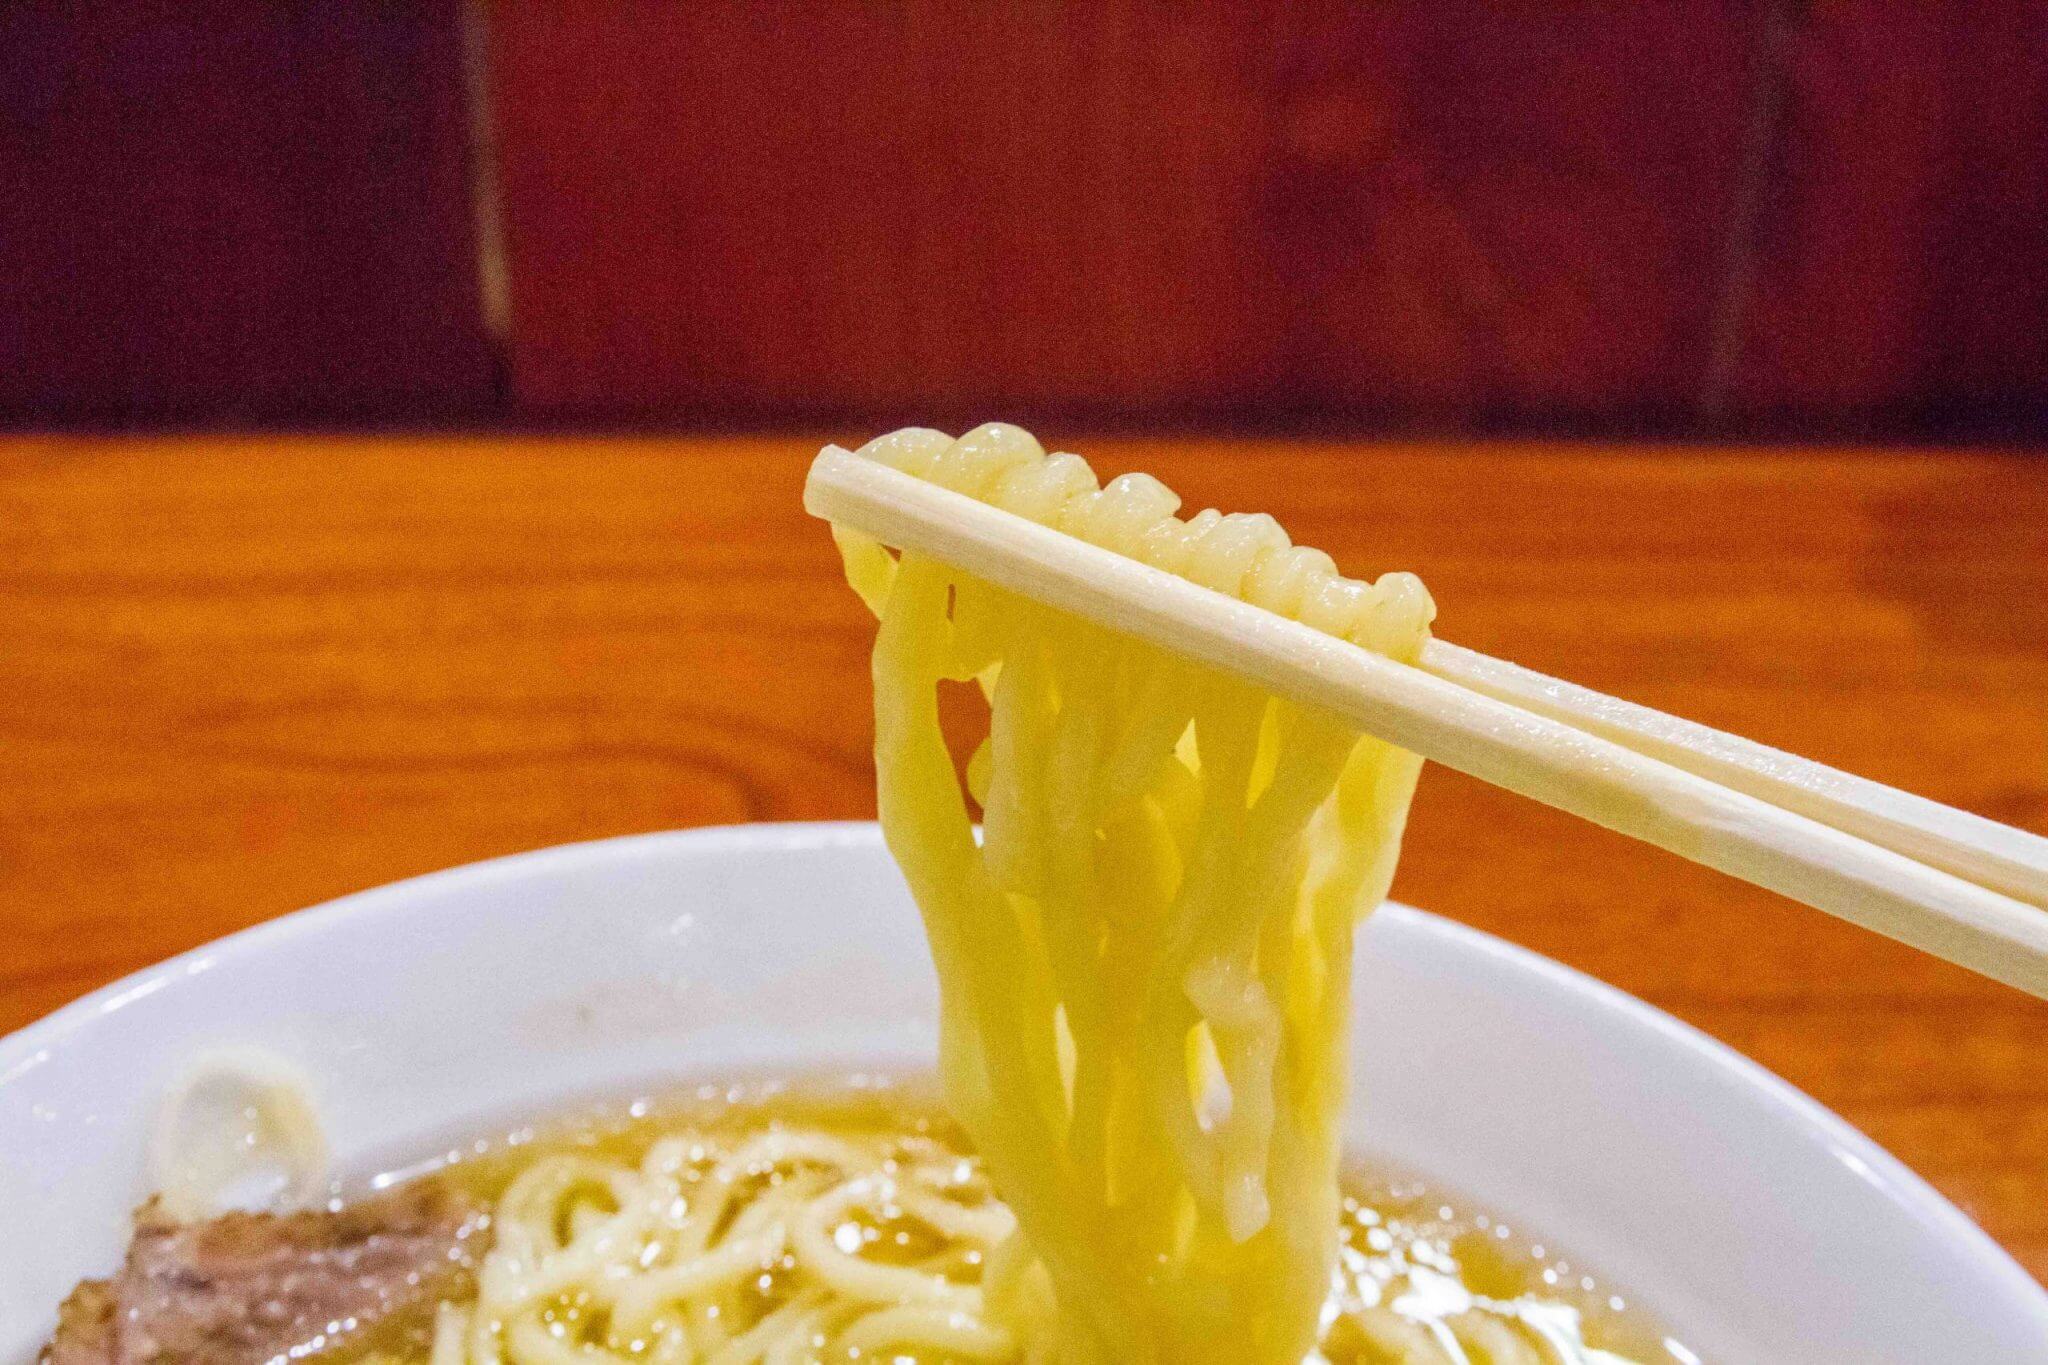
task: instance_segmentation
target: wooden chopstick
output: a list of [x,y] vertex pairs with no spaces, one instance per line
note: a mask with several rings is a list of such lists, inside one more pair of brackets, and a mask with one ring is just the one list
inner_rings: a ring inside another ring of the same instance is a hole
[[1341,639],[841,449],[828,446],[811,465],[804,505],[813,514],[863,531],[890,545],[935,557],[1013,591],[1258,681],[1279,695],[1329,709],[1368,731],[1428,758],[1790,897],[2041,997],[2048,998],[2048,911],[1534,710],[1367,651]]
[[1737,736],[1564,681],[1434,638],[1426,644],[1419,666],[1439,677],[1566,724],[1813,819],[2037,907],[2048,909],[2048,839]]

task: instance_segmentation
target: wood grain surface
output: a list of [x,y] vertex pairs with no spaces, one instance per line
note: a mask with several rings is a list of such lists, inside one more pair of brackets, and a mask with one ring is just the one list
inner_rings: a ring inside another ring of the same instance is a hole
[[[21,440],[0,445],[0,1029],[12,1028],[114,977],[220,934],[358,888],[470,860],[567,840],[713,822],[872,815],[867,619],[840,582],[826,534],[799,511],[798,485],[817,440]],[[1993,455],[1503,447],[1457,448],[1073,439],[1104,471],[1151,468],[1199,504],[1267,508],[1355,572],[1416,568],[1436,592],[1446,637],[2040,831],[2048,831],[2048,464]],[[1774,897],[1435,768],[1421,786],[1396,894],[1589,970],[1732,1043],[1835,1108],[1908,1161],[2048,1278],[2048,1007]]]

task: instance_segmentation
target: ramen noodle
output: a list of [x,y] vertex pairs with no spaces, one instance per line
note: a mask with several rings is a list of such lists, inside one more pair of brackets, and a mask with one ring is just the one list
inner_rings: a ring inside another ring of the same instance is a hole
[[[1015,1220],[957,1126],[910,1088],[869,1084],[868,1089],[707,1088],[693,1099],[595,1113],[559,1128],[525,1131],[481,1156],[466,1146],[429,1179],[453,1183],[492,1208],[490,1241],[466,1293],[357,1353],[359,1358],[452,1365],[589,1365],[641,1361],[760,1365],[881,1360],[897,1365],[1058,1361],[1055,1343],[1037,1334],[1048,1305],[1016,1302],[1046,1288],[1016,1266]],[[1342,1182],[1330,1277],[1320,1298],[1312,1365],[1627,1365],[1593,1340],[1651,1349],[1660,1334],[1589,1277],[1487,1217],[1458,1211],[1419,1183],[1354,1171]]]
[[[837,529],[849,579],[880,618],[874,661],[878,790],[883,830],[921,908],[941,985],[941,1069],[947,1100],[1018,1218],[1022,1245],[1011,1260],[1044,1275],[1055,1312],[1035,1330],[1064,1361],[1298,1362],[1314,1343],[1338,1241],[1337,1170],[1353,928],[1386,894],[1420,760],[1326,714],[1270,695],[1242,680],[988,585],[962,570]],[[1263,515],[1176,515],[1179,499],[1150,476],[1126,475],[1103,487],[1077,455],[1046,455],[1025,431],[989,424],[957,440],[915,428],[873,441],[862,455],[1407,662],[1419,655],[1434,608],[1412,575],[1354,582]],[[939,690],[947,682],[976,684],[989,702],[988,732],[958,780],[940,723]],[[968,798],[982,807],[983,838],[975,838]]]

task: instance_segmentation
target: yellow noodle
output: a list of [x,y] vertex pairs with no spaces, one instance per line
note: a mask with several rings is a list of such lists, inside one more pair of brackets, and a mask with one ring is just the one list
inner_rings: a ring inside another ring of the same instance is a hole
[[1011,1359],[1016,1351],[1007,1329],[985,1317],[981,1287],[914,1266],[888,1263],[837,1241],[844,1229],[889,1224],[921,1227],[955,1265],[964,1253],[976,1265],[1010,1234],[1015,1222],[1001,1204],[950,1197],[961,1186],[959,1154],[935,1145],[907,1147],[888,1138],[780,1126],[754,1136],[685,1132],[653,1143],[635,1165],[576,1152],[545,1155],[524,1168],[495,1202],[491,1246],[478,1273],[475,1302],[444,1309],[434,1334],[432,1365],[501,1360],[517,1365],[562,1365],[619,1360],[754,1362],[848,1358],[861,1341],[886,1341],[917,1359]]
[[[1064,1360],[1298,1362],[1313,1344],[1335,1244],[1337,1146],[1351,930],[1385,892],[1419,761],[1323,716],[911,554],[890,565],[881,547],[839,527],[849,577],[882,620],[874,659],[879,795],[885,833],[923,911],[942,987],[942,1071],[950,1103],[985,1159],[1054,1289]],[[1419,653],[1433,608],[1418,581],[1398,574],[1367,585],[1338,577],[1328,557],[1294,548],[1264,515],[1173,517],[1178,500],[1154,479],[1128,475],[1102,488],[1080,458],[1046,454],[1018,428],[990,424],[955,440],[914,428],[873,441],[863,455],[1405,660]],[[992,701],[989,746],[974,762],[986,816],[980,846],[937,719],[940,682],[979,680]]]
[[[494,1203],[493,1228],[474,1298],[444,1303],[413,1365],[610,1365],[810,1365],[883,1359],[902,1365],[1066,1365],[1051,1276],[982,1175],[979,1161],[940,1141],[775,1122],[763,1128],[667,1131],[630,1158],[600,1150],[549,1150],[527,1159]],[[1310,1365],[1629,1365],[1620,1357],[1586,1346],[1574,1309],[1536,1296],[1497,1300],[1470,1291],[1430,1252],[1389,1243],[1386,1252],[1347,1251]],[[918,1249],[889,1252],[886,1230],[918,1229]],[[400,1365],[399,1359],[373,1354],[369,1365]]]

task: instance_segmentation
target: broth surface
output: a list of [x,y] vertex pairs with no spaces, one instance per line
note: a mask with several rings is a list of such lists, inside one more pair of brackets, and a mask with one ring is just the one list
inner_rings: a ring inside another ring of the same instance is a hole
[[[1696,1359],[1621,1289],[1536,1235],[1469,1205],[1432,1182],[1364,1160],[1346,1165],[1337,1284],[1325,1320],[1321,1359],[1329,1365],[1375,1365],[1379,1362],[1614,1361],[1696,1363]],[[879,1145],[891,1162],[951,1163],[963,1207],[994,1206],[994,1195],[960,1132],[923,1084],[861,1077],[852,1082],[714,1086],[583,1109],[456,1146],[368,1182],[377,1190],[416,1180],[440,1182],[493,1206],[537,1163],[566,1153],[632,1168],[676,1134],[700,1135],[713,1145],[742,1144],[764,1133],[812,1131]],[[915,1217],[860,1210],[846,1218],[834,1235],[880,1265],[924,1268],[964,1287],[980,1282],[984,1256],[958,1250]],[[435,1322],[416,1314],[320,1359],[425,1365],[431,1359]],[[757,1321],[791,1300],[794,1274],[770,1267],[756,1279],[732,1315]],[[601,1327],[574,1295],[566,1295],[543,1314],[559,1344],[573,1350]],[[874,1356],[898,1365],[942,1365],[954,1356],[893,1352]],[[657,1357],[653,1344],[635,1342],[622,1353],[630,1359]],[[333,1197],[344,1203],[363,1186],[337,1185]],[[845,1353],[816,1359],[858,1359]]]

